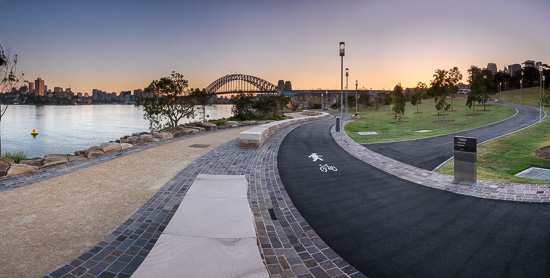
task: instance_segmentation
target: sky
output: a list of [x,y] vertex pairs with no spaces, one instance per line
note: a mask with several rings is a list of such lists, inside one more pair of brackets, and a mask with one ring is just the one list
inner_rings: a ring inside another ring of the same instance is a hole
[[390,89],[400,82],[406,87],[413,87],[420,81],[429,84],[436,69],[448,69],[457,66],[467,82],[467,69],[472,65],[485,68],[490,61],[496,63],[499,70],[510,64],[521,63],[528,59],[550,64],[550,0],[277,0],[210,1],[125,0],[0,0],[0,43],[19,55],[19,69],[24,71],[27,80],[44,79],[50,90],[56,85],[65,88],[70,85],[74,92],[90,92],[94,89],[115,92],[144,88],[153,80],[169,75],[173,71],[183,74],[192,88],[203,88],[222,76],[236,72],[255,76],[276,84],[278,80],[292,81],[293,89],[340,89],[340,59],[338,45],[341,40],[346,44],[344,67],[350,69],[349,88],[353,88],[357,79],[360,88]]

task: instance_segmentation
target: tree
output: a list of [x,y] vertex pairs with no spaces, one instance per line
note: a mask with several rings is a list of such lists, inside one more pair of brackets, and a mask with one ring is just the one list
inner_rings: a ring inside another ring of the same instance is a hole
[[254,103],[253,108],[259,113],[263,116],[270,116],[275,114],[279,114],[288,103],[288,99],[283,96],[265,96],[261,97]]
[[398,122],[400,122],[401,118],[405,111],[406,100],[401,83],[397,83],[399,84],[395,86],[393,92],[392,90],[393,99],[393,103],[392,110],[398,117]]
[[201,109],[199,111],[200,116],[202,117],[202,121],[205,122],[207,121],[206,116],[206,107],[210,102],[210,101],[214,95],[213,93],[207,93],[205,89],[201,90],[197,88],[191,91],[190,96],[190,97],[196,105],[197,104],[201,105]]
[[239,91],[231,97],[231,101],[233,104],[232,111],[235,117],[239,119],[244,120],[250,119],[253,115],[254,111],[253,104],[254,106],[254,95],[251,93],[244,93],[243,91]]
[[481,72],[485,88],[485,89],[482,93],[482,103],[484,107],[484,111],[486,111],[486,104],[490,98],[490,95],[496,94],[497,86],[494,81],[494,75],[489,69],[485,68],[481,70]]
[[422,104],[422,101],[423,95],[427,88],[426,84],[422,82],[418,82],[417,86],[413,89],[413,93],[411,95],[411,104],[416,106],[417,108],[417,112],[415,113],[419,113],[418,110],[418,105]]
[[449,93],[447,80],[448,80],[447,76],[448,74],[446,70],[437,69],[434,75],[434,80],[431,81],[431,86],[429,90],[430,95],[434,97],[435,107],[438,112],[438,115],[443,115],[443,120],[444,122],[445,111],[449,111],[450,105],[445,101]]
[[370,105],[371,101],[371,95],[367,92],[360,92],[359,95],[358,100],[357,100],[359,105],[363,108],[364,108]]
[[459,89],[458,86],[458,82],[463,79],[461,78],[463,77],[457,67],[453,67],[452,69],[447,72],[446,79],[447,87],[451,96],[451,111],[454,111],[454,98],[455,94],[457,94]]
[[[21,82],[25,82],[23,72],[17,73],[18,54],[12,54],[9,48],[5,48],[0,44],[0,94],[4,95],[5,94],[11,92],[13,88],[16,88]],[[0,123],[9,106],[9,102],[3,103],[5,104],[0,103]],[[1,133],[0,135],[0,155],[1,153]]]
[[151,131],[157,131],[166,128],[176,128],[180,120],[184,118],[194,118],[194,103],[185,93],[185,89],[188,85],[188,81],[184,79],[182,74],[173,71],[170,76],[161,78],[158,80],[153,80],[146,89],[147,92],[152,92],[154,97],[138,97],[135,106],[140,107],[144,110],[144,119],[149,120]]
[[470,92],[468,94],[466,103],[468,107],[473,108],[473,113],[475,116],[475,102],[480,103],[483,98],[483,94],[486,89],[485,84],[481,70],[475,66],[472,65],[468,71],[469,75],[469,79],[468,80],[470,88]]

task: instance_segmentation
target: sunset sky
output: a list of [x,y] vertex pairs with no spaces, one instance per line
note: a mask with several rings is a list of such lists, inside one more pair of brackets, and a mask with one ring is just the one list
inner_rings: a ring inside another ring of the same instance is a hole
[[257,76],[276,84],[279,79],[290,80],[294,89],[335,89],[340,87],[340,61],[337,44],[343,40],[346,44],[344,67],[350,67],[350,89],[358,79],[360,88],[388,89],[400,82],[407,87],[415,86],[418,81],[429,83],[436,68],[447,69],[458,66],[466,82],[469,65],[485,67],[489,61],[496,63],[499,71],[509,64],[521,63],[528,59],[550,63],[550,0],[419,0],[302,0],[190,1],[136,0],[132,1],[92,0],[0,0],[0,44],[8,46],[20,56],[20,67],[29,81],[41,76],[51,90],[54,86],[69,87],[69,82],[74,92],[91,92],[95,88],[111,92],[144,88],[154,79],[169,75],[173,71],[182,73],[189,81],[190,87],[205,87],[218,78],[235,72]]

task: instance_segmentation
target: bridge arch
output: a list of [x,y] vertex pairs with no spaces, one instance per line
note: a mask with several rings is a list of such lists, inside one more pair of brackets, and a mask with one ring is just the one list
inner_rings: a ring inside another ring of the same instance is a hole
[[[216,94],[231,93],[240,90],[261,93],[277,93],[277,86],[263,79],[254,76],[242,74],[231,74],[222,77],[216,80],[206,87],[206,92]],[[254,86],[256,89],[251,90],[247,90],[242,87],[247,84]],[[237,85],[241,85],[228,88],[227,85],[232,82],[237,82]]]

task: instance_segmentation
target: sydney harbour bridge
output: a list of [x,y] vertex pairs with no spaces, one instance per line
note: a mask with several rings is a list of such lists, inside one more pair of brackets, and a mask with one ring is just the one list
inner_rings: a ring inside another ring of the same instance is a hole
[[222,77],[216,80],[206,87],[206,91],[211,94],[231,94],[240,91],[261,94],[277,94],[282,92],[283,89],[280,85],[279,87],[261,78],[249,75],[241,74],[231,74]]

